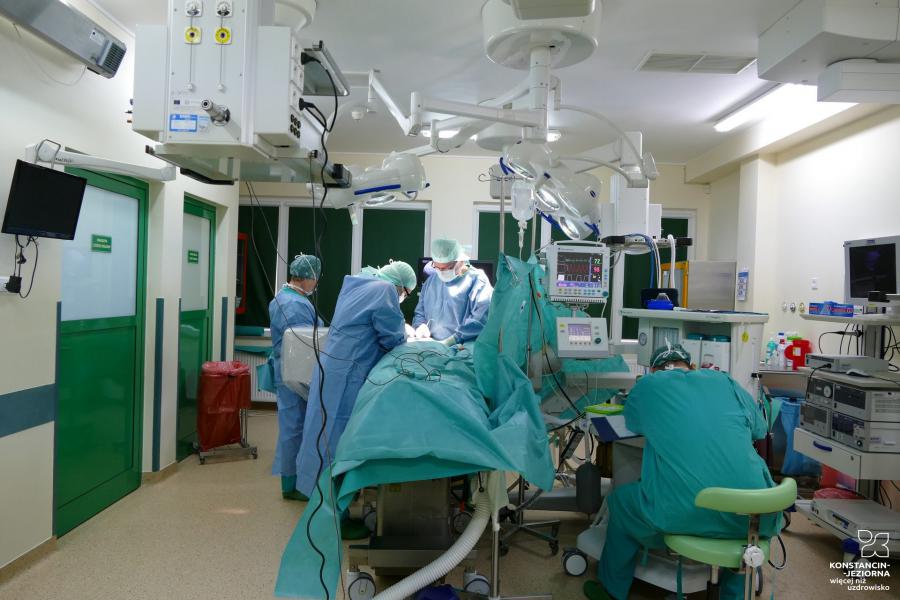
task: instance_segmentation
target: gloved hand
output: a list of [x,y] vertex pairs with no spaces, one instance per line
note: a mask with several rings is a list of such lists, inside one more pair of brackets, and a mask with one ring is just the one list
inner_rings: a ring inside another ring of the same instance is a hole
[[410,324],[406,323],[405,324],[405,331],[407,338],[412,338],[416,337],[416,331]]
[[420,325],[415,329],[415,336],[418,338],[430,338],[431,334],[430,330],[427,325],[424,323]]
[[448,347],[452,347],[452,346],[456,345],[457,342],[455,336],[452,335],[447,338],[441,341],[440,343]]

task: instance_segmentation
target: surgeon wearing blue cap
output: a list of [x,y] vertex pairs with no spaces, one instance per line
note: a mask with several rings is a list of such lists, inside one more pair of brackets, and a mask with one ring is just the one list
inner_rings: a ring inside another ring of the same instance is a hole
[[[325,347],[320,356],[321,370],[314,367],[301,447],[297,460],[297,491],[307,497],[311,496],[322,471],[329,466],[355,406],[357,396],[371,369],[384,355],[407,340],[406,324],[399,305],[416,287],[416,273],[409,264],[398,260],[379,268],[366,267],[359,275],[345,277],[339,294]],[[351,520],[346,512],[341,519],[341,534],[344,539],[360,539],[369,536],[369,530],[360,520]]]
[[[309,388],[299,395],[282,382],[282,348],[285,332],[292,327],[311,327],[317,322],[316,311],[308,298],[316,289],[321,271],[321,261],[315,256],[302,254],[295,257],[289,267],[290,281],[284,285],[269,305],[270,324],[273,350],[270,360],[273,370],[273,376],[277,401],[279,431],[272,473],[281,476],[282,497],[286,499],[306,501],[305,497],[296,491],[296,462],[301,442]],[[319,318],[318,325],[323,325]]]
[[[708,538],[741,539],[747,536],[748,517],[697,508],[694,504],[696,494],[706,487],[761,489],[775,486],[765,463],[754,449],[753,440],[763,439],[767,432],[766,420],[754,399],[726,373],[709,370],[691,370],[689,353],[682,346],[668,344],[655,352],[651,360],[651,374],[638,380],[628,396],[624,412],[626,428],[645,437],[640,481],[617,487],[607,499],[609,510],[607,537],[598,567],[599,582],[590,580],[584,584],[584,595],[591,600],[628,599],[636,565],[644,549],[664,549],[663,534],[683,534]],[[742,599],[744,578],[724,569],[721,575],[720,599]],[[760,534],[770,538],[778,533],[780,515],[761,516]]]
[[486,324],[493,289],[485,273],[469,264],[468,259],[458,241],[447,239],[437,239],[431,244],[433,273],[422,286],[412,325],[416,338],[431,338],[447,345],[464,344],[478,337]]

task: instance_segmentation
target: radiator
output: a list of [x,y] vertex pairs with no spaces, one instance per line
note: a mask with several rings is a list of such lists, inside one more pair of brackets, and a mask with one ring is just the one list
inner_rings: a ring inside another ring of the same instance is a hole
[[276,402],[276,397],[274,393],[258,390],[257,372],[256,371],[257,366],[264,364],[267,360],[265,355],[245,352],[237,350],[234,353],[234,359],[246,364],[250,367],[251,384],[251,400],[263,402]]

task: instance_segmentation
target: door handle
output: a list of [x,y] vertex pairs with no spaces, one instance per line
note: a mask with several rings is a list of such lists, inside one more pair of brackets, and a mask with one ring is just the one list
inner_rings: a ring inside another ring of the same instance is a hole
[[815,447],[826,452],[832,452],[833,448],[832,447],[823,445],[815,441],[813,441],[814,448]]

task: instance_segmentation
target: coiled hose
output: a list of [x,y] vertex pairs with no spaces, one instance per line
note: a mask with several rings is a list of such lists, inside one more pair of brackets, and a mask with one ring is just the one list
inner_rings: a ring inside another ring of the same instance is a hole
[[489,493],[481,493],[477,499],[473,517],[469,524],[457,540],[444,554],[428,565],[419,570],[375,596],[374,600],[403,600],[446,575],[465,559],[477,544],[487,526],[491,516],[491,501]]

